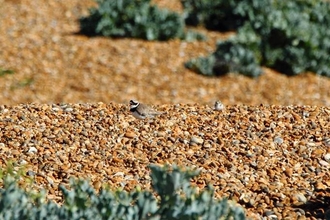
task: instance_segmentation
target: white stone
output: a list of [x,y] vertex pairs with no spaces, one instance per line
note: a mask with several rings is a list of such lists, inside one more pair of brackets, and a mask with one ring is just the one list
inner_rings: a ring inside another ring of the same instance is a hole
[[30,147],[28,151],[28,153],[29,153],[33,154],[38,152],[38,150],[34,147]]

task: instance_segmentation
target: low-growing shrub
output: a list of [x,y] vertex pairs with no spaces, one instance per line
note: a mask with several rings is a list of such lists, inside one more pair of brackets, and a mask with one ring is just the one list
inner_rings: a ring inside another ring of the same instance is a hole
[[204,75],[213,76],[213,75],[218,76],[223,75],[229,72],[235,72],[243,74],[252,77],[256,77],[263,73],[260,64],[262,61],[262,57],[260,51],[260,46],[261,40],[259,36],[254,33],[248,25],[243,27],[245,28],[241,28],[236,36],[231,37],[227,40],[218,42],[216,51],[210,55],[205,57],[201,57],[193,59],[185,63],[186,67]]
[[[245,219],[245,215],[243,209],[229,202],[225,199],[219,201],[214,198],[213,189],[210,187],[198,194],[195,188],[191,186],[190,179],[196,176],[199,172],[188,170],[185,171],[175,166],[171,169],[166,166],[162,168],[157,166],[150,165],[151,172],[153,192],[138,190],[127,192],[123,190],[118,190],[114,192],[107,189],[102,189],[97,194],[87,181],[71,181],[71,191],[60,185],[64,198],[64,204],[60,206],[51,201],[44,202],[44,196],[35,197],[31,197],[30,194],[18,187],[15,181],[9,177],[5,177],[5,181],[4,188],[0,190],[0,219],[91,219],[151,219],[155,220],[162,219],[212,219]],[[157,193],[158,197],[153,194]]]
[[187,36],[190,41],[191,37],[198,40],[206,38],[202,35],[196,32],[193,36],[190,32],[186,37],[185,26],[182,16],[175,12],[170,11],[166,9],[161,9],[154,5],[150,5],[150,0],[140,0],[136,1],[126,0],[97,0],[98,6],[99,7],[90,9],[90,15],[86,17],[82,17],[80,20],[80,29],[82,33],[89,35],[98,35],[116,37],[125,37],[140,38],[148,40],[168,40],[174,38],[180,38],[184,40]]
[[242,15],[234,11],[241,1],[237,0],[184,0],[180,0],[184,10],[183,16],[186,24],[194,26],[201,25],[205,26],[207,29],[214,30],[226,31],[231,30],[235,30],[239,27],[242,26],[247,18],[246,15]]
[[[225,41],[219,42],[216,50],[210,57],[198,58],[186,63],[186,67],[196,70],[200,73],[208,75],[218,75],[217,70],[231,71],[240,73],[251,76],[257,76],[261,74],[260,66],[266,66],[274,69],[286,74],[293,75],[308,71],[316,73],[320,75],[330,76],[330,30],[328,27],[330,20],[330,2],[326,1],[300,0],[281,1],[267,0],[263,1],[255,0],[246,0],[242,1],[236,0],[217,0],[213,1],[201,0],[181,0],[185,10],[185,20],[195,24],[201,23],[207,27],[211,26],[214,29],[221,30],[227,25],[229,29],[238,28],[238,35]],[[205,67],[206,63],[214,66]],[[216,66],[220,63],[220,68]]]

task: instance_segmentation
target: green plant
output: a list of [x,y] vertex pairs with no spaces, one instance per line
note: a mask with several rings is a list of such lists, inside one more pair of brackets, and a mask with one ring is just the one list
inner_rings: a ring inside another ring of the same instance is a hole
[[194,37],[196,39],[204,39],[203,35],[197,33],[193,35],[186,36],[184,29],[185,27],[182,17],[177,13],[165,9],[161,9],[154,5],[150,5],[150,0],[140,0],[136,1],[126,0],[119,0],[115,1],[111,0],[97,0],[98,6],[99,7],[90,9],[90,16],[81,18],[80,21],[80,28],[82,33],[89,35],[98,35],[116,37],[125,37],[140,38],[150,40],[168,40],[174,38],[180,38],[182,39]]
[[32,77],[28,78],[25,78],[17,82],[12,85],[11,85],[10,89],[13,90],[20,88],[26,87],[32,85],[34,82],[34,78]]
[[239,29],[238,34],[224,41],[218,42],[216,51],[210,55],[205,57],[201,57],[193,59],[185,63],[185,66],[188,68],[204,75],[212,76],[213,75],[218,76],[223,75],[229,72],[241,73],[248,76],[252,77],[256,77],[263,73],[260,64],[262,61],[262,57],[260,51],[260,45],[261,41],[260,37],[254,33],[249,25],[245,25],[243,28]]
[[195,188],[191,186],[190,179],[197,176],[199,172],[190,170],[183,171],[176,166],[169,172],[169,167],[160,168],[160,167],[152,165],[150,167],[152,172],[151,175],[153,181],[152,184],[153,188],[160,197],[159,208],[156,214],[162,217],[159,219],[220,219],[218,218],[228,219],[233,216],[236,219],[245,219],[244,213],[242,209],[230,205],[226,199],[219,201],[215,200],[212,187],[210,186],[200,194],[197,193]]
[[[243,209],[228,202],[226,199],[220,201],[213,199],[213,189],[209,187],[201,193],[197,193],[195,188],[190,185],[190,179],[196,176],[198,172],[188,170],[184,171],[175,166],[171,169],[166,166],[162,168],[151,164],[150,169],[151,169],[152,185],[155,192],[137,190],[130,192],[119,190],[114,192],[107,189],[103,189],[97,194],[93,188],[87,182],[82,180],[76,181],[71,180],[71,191],[62,186],[60,188],[64,197],[64,202],[62,206],[58,206],[53,201],[44,202],[45,193],[38,197],[33,197],[28,193],[17,187],[17,184],[12,177],[3,177],[6,181],[4,188],[0,190],[0,219],[108,219],[152,219],[156,220],[161,219],[233,219],[245,219],[245,217]],[[159,195],[159,199],[153,194],[155,193]]]
[[0,77],[5,75],[14,74],[14,71],[9,69],[4,69],[0,68]]
[[236,8],[240,1],[236,0],[200,0],[180,0],[184,10],[183,16],[186,24],[194,26],[201,25],[205,26],[207,29],[216,30],[228,31],[229,30],[235,30],[245,22],[246,16],[240,14],[235,12],[235,8]]
[[[246,0],[242,1],[236,0],[217,0],[213,1],[201,0],[181,0],[186,12],[184,13],[186,21],[192,20],[194,24],[200,23],[208,27],[219,30],[238,28],[238,35],[223,42],[218,43],[216,51],[210,56],[215,58],[203,58],[199,61],[195,59],[187,63],[186,66],[203,74],[210,75],[218,75],[216,70],[220,69],[226,72],[238,72],[250,76],[257,76],[261,74],[260,66],[264,65],[286,74],[293,75],[308,71],[314,72],[320,75],[330,76],[330,60],[329,56],[330,50],[330,31],[327,25],[330,20],[329,16],[330,12],[330,3],[326,1],[303,0],[297,1],[292,0],[288,1],[283,1],[267,0],[263,1],[255,0]],[[214,66],[205,67],[206,63]],[[216,61],[210,62],[204,62],[212,59]],[[220,63],[220,68],[216,65]]]
[[[0,189],[0,218],[5,220],[10,219],[33,219],[35,211],[37,211],[37,207],[38,207],[45,202],[45,191],[37,192],[32,189],[32,179],[25,176],[25,168],[19,168],[16,172],[14,168],[14,163],[8,162],[5,169],[0,169],[0,181],[2,186],[3,184],[3,189]],[[18,182],[19,184],[26,189],[25,191],[17,186]]]
[[330,2],[305,0],[301,1],[279,2],[263,21],[263,27],[254,27],[255,31],[261,36],[262,41],[261,46],[261,50],[263,54],[263,59],[262,64],[287,74],[294,75],[308,71],[314,72],[320,75],[325,75],[330,77],[330,59],[328,55],[330,52],[330,32],[325,22],[330,22],[329,16],[330,10]]

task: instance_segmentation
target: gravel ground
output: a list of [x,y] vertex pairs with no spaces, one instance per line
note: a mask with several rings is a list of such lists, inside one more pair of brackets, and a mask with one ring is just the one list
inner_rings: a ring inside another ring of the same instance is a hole
[[[178,40],[172,40],[168,42],[150,42],[134,39],[111,39],[100,37],[89,38],[82,35],[76,34],[79,30],[78,18],[87,14],[89,7],[93,5],[93,0],[56,1],[0,0],[0,34],[0,67],[15,70],[14,74],[0,77],[0,99],[2,104],[39,103],[90,103],[105,102],[126,103],[132,98],[148,103],[157,104],[197,103],[204,104],[209,104],[219,99],[226,105],[246,104],[253,105],[265,104],[288,105],[311,105],[330,106],[330,79],[306,73],[297,77],[288,77],[265,68],[265,75],[253,80],[243,76],[230,75],[219,78],[210,78],[198,75],[186,69],[183,64],[190,59],[208,54],[214,51],[217,40],[225,38],[234,33],[220,33],[201,30],[209,39],[204,42],[185,42]],[[179,8],[179,0],[166,1],[157,1],[163,6],[167,5],[171,8]]]
[[201,189],[209,183],[214,184],[217,197],[227,197],[240,203],[249,211],[249,215],[256,219],[266,216],[276,216],[280,219],[284,218],[295,219],[299,216],[322,217],[329,205],[327,189],[330,185],[329,171],[330,153],[330,108],[311,106],[296,107],[260,106],[230,106],[221,111],[214,111],[210,106],[192,105],[163,105],[156,108],[167,113],[152,120],[137,120],[128,112],[128,106],[98,103],[99,104],[48,105],[31,104],[11,107],[1,106],[0,125],[0,151],[2,166],[8,161],[16,161],[18,165],[26,165],[29,173],[35,178],[35,187],[48,189],[48,197],[60,203],[61,197],[58,191],[58,184],[67,184],[70,177],[89,178],[97,190],[105,183],[115,187],[124,186],[128,189],[139,185],[143,188],[149,188],[150,182],[147,166],[151,163],[160,164],[175,164],[201,169],[201,175],[194,182]]
[[[147,167],[150,163],[163,164],[177,164],[201,169],[201,175],[193,183],[201,189],[209,183],[215,186],[217,197],[229,197],[245,207],[253,220],[265,217],[271,219],[310,219],[325,218],[330,206],[329,196],[330,130],[330,80],[310,73],[289,77],[265,68],[265,74],[257,79],[231,74],[220,78],[209,78],[198,75],[184,68],[183,63],[192,58],[213,52],[217,40],[225,38],[234,33],[217,33],[199,29],[209,37],[206,42],[185,42],[177,40],[166,42],[149,42],[133,39],[111,39],[100,37],[90,38],[77,34],[79,29],[78,18],[87,14],[87,8],[95,4],[90,0],[54,1],[0,0],[0,68],[14,70],[14,74],[0,77],[0,162],[2,167],[9,161],[15,161],[18,166],[24,165],[35,180],[34,187],[48,189],[48,198],[60,203],[62,198],[58,190],[58,184],[68,184],[69,177],[80,177],[89,178],[97,190],[105,183],[114,187],[123,186],[129,190],[139,185],[143,188],[150,188],[149,171]],[[145,103],[157,105],[157,109],[167,113],[153,120],[139,121],[129,115],[128,104],[129,99],[137,99]],[[160,6],[180,11],[179,1],[157,0]],[[212,111],[214,100],[221,100],[227,107],[222,111]]]

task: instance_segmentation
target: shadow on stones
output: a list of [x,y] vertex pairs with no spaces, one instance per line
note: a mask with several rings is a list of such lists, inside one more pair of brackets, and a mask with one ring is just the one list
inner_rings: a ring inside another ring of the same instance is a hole
[[330,196],[322,196],[326,194],[329,195],[330,191],[330,189],[325,190],[321,191],[320,195],[318,195],[310,200],[305,204],[300,205],[296,206],[292,206],[294,207],[292,208],[301,209],[305,212],[305,217],[309,218],[313,217],[319,219],[328,219],[330,220]]

